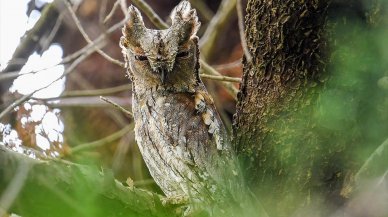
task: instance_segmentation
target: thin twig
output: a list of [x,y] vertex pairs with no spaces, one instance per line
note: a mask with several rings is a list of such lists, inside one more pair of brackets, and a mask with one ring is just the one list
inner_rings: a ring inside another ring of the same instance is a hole
[[37,92],[46,88],[50,86],[54,83],[58,81],[66,76],[74,70],[74,68],[95,51],[95,47],[92,48],[94,49],[89,50],[78,58],[66,69],[62,75],[47,85],[41,88],[39,88],[30,93],[31,94],[25,95],[23,96],[14,102],[7,106],[5,110],[0,113],[0,120],[13,109],[20,105],[24,102],[28,100],[31,96]]
[[222,81],[229,82],[234,82],[239,83],[241,82],[241,78],[236,77],[222,76],[212,75],[204,74],[200,74],[201,78],[205,78],[206,79]]
[[31,93],[23,96],[15,101],[15,102],[12,103],[3,110],[0,114],[0,120],[13,109],[20,105],[24,102],[28,100],[35,92],[35,91]]
[[106,17],[106,12],[107,8],[108,0],[102,0],[100,4],[101,6],[100,5],[99,16],[99,25],[103,27],[104,22],[102,21],[104,21],[104,17]]
[[[32,105],[38,105],[43,104],[50,108],[59,108],[80,107],[102,108],[112,108],[112,106],[111,105],[101,101],[99,97],[95,96],[90,96],[86,97],[76,97],[62,98],[61,100],[53,101],[48,101],[43,99],[39,99],[33,98],[32,99],[37,100],[28,102]],[[114,98],[117,103],[122,106],[130,106],[130,100],[128,100],[128,97],[113,97],[113,96],[110,98]]]
[[238,18],[238,22],[239,30],[241,45],[243,49],[246,59],[249,63],[250,61],[251,63],[252,57],[247,46],[247,43],[245,37],[244,25],[244,21],[242,5],[241,0],[237,0],[236,7]]
[[[59,1],[55,1],[51,3],[44,7],[40,17],[32,29],[25,33],[25,36],[21,40],[14,52],[11,60],[7,65],[0,73],[4,73],[18,71],[24,66],[27,61],[29,56],[35,51],[39,48],[39,41],[43,35],[47,34],[48,32],[52,30],[53,26],[55,25],[55,21],[58,16],[58,12],[56,8]],[[8,80],[0,85],[0,91],[7,91],[12,84],[12,80]],[[23,60],[20,62],[14,65],[15,60]]]
[[126,19],[124,19],[122,20],[111,27],[105,32],[107,33],[98,37],[98,38],[94,40],[92,44],[89,44],[77,51],[72,54],[69,55],[64,58],[63,58],[62,62],[64,63],[69,62],[73,59],[77,58],[77,57],[91,49],[93,49],[94,46],[95,48],[98,44],[103,43],[106,38],[106,34],[111,34],[113,32],[122,27],[126,21]]
[[202,14],[206,21],[210,21],[213,18],[214,14],[204,2],[203,0],[190,0],[190,3],[198,10],[200,14]]
[[[201,69],[202,70],[207,74],[218,76],[222,76],[221,74],[205,62],[204,61],[200,59]],[[236,87],[232,84],[229,82],[222,82],[223,85],[226,89],[231,95],[233,98],[237,100],[237,95],[238,91]]]
[[103,146],[119,139],[131,130],[132,130],[134,125],[133,124],[129,124],[129,125],[118,131],[110,135],[99,140],[94,141],[89,143],[86,143],[76,146],[70,150],[70,153],[73,154],[84,151],[97,148]]
[[31,71],[27,73],[21,74],[20,75],[20,71],[12,71],[14,72],[0,73],[0,82],[4,80],[14,79],[20,76],[26,75],[29,74],[34,74],[39,71]]
[[[100,35],[97,39],[93,41],[93,44],[89,44],[75,52],[65,57],[59,62],[55,64],[41,69],[28,72],[27,73],[19,74],[20,71],[15,71],[7,73],[0,74],[0,81],[5,80],[12,79],[21,76],[29,74],[34,74],[40,71],[50,69],[59,65],[68,63],[74,60],[86,52],[93,49],[93,45],[98,47],[99,48],[103,47],[105,45],[105,41],[104,41],[106,37],[105,35]],[[126,20],[124,19],[111,27],[107,30],[106,34],[110,34],[118,29],[122,27]]]
[[57,33],[62,23],[64,15],[64,13],[60,13],[59,17],[58,17],[56,22],[49,35],[42,46],[42,50],[46,50],[49,46],[53,40]]
[[123,112],[124,113],[128,116],[131,117],[133,117],[133,113],[124,108],[118,104],[102,96],[100,96],[100,99],[106,102],[111,104],[116,108]]
[[125,91],[127,91],[131,89],[129,84],[124,84],[126,85],[121,85],[116,87],[99,89],[91,90],[81,90],[67,91],[63,92],[60,96],[48,98],[36,98],[32,97],[32,99],[37,100],[41,100],[48,101],[60,99],[64,98],[75,97],[95,96],[105,95],[109,95],[115,93]]
[[103,51],[95,46],[93,42],[87,34],[83,27],[82,26],[79,20],[71,6],[68,0],[66,0],[65,3],[76,25],[78,29],[86,41],[90,44],[95,47],[97,52],[106,59],[110,62],[117,65],[121,67],[124,67],[125,64],[122,62],[115,59],[111,57]]
[[[357,187],[359,187],[362,183],[364,181],[375,178],[380,175],[384,173],[381,167],[378,166],[386,164],[387,160],[388,152],[388,139],[386,139],[368,158],[356,174],[355,173],[354,179],[356,183]],[[385,167],[384,170],[386,169]]]
[[120,0],[120,3],[121,9],[125,17],[126,20],[128,17],[127,9],[128,7],[126,1],[127,0]]
[[168,27],[168,26],[157,14],[145,1],[141,0],[132,0],[133,3],[141,9],[155,26],[160,29],[167,29]]
[[120,4],[120,0],[116,0],[116,1],[112,7],[111,11],[110,12],[105,18],[103,21],[104,24],[106,24],[112,17],[117,8]]
[[200,41],[200,44],[201,56],[206,60],[210,57],[211,53],[214,49],[214,47],[217,43],[216,42],[221,34],[225,34],[222,30],[228,21],[234,11],[235,6],[236,4],[236,0],[223,0],[220,5],[218,10],[216,14],[210,22],[205,32]]
[[235,61],[228,63],[216,65],[212,65],[213,68],[217,70],[226,70],[231,68],[240,67],[242,66],[242,62],[241,58],[240,58]]
[[9,184],[5,190],[0,196],[0,215],[1,217],[5,216],[9,208],[10,208],[22,189],[27,179],[30,170],[32,165],[29,164],[25,161],[21,161],[15,174],[12,180]]

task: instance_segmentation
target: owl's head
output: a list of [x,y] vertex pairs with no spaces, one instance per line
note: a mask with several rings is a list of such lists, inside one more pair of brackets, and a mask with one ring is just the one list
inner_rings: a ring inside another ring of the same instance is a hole
[[120,41],[120,46],[122,47],[123,53],[130,71],[129,73],[133,80],[150,81],[159,85],[174,85],[177,83],[188,82],[197,79],[198,50],[197,45],[198,39],[196,34],[200,24],[195,10],[191,8],[189,1],[182,1],[179,5],[174,8],[171,14],[172,25],[168,29],[160,30],[155,30],[146,28],[139,10],[133,6],[129,6],[129,20],[123,28],[123,35]]

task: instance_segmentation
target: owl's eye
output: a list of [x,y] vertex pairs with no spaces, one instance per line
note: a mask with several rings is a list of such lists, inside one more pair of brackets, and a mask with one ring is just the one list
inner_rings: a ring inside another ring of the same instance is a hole
[[147,56],[143,55],[135,55],[135,59],[139,61],[144,61],[148,60]]
[[181,51],[183,52],[180,52],[175,56],[179,58],[187,57],[189,54],[189,52],[187,51]]

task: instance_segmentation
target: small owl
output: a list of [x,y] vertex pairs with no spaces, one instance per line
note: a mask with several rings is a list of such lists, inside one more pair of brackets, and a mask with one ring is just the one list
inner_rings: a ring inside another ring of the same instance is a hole
[[213,102],[199,76],[199,56],[197,31],[200,25],[196,12],[190,5],[189,1],[182,1],[171,13],[172,24],[168,29],[156,30],[146,28],[140,13],[134,6],[129,6],[129,20],[123,28],[120,43],[126,62],[128,75],[132,81],[132,88],[133,92],[132,105],[135,123],[135,130],[136,140],[145,162],[153,178],[167,196],[175,196],[186,195],[194,198],[205,193],[211,195],[217,191],[216,180],[223,176],[224,164],[223,159],[230,154],[230,147],[223,124],[219,117]]

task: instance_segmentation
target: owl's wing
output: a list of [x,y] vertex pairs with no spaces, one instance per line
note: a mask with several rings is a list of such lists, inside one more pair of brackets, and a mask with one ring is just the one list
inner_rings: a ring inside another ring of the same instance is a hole
[[[198,183],[194,189],[203,189],[202,183],[207,183],[202,181],[207,180],[212,176],[218,176],[219,167],[218,160],[222,154],[228,151],[228,144],[226,144],[225,130],[212,101],[206,91],[198,91],[194,94],[186,93],[177,94],[173,96],[169,96],[154,98],[150,98],[141,111],[147,131],[147,138],[157,151],[153,158],[154,161],[158,161],[165,166],[169,167],[176,177],[183,177],[184,182]],[[187,183],[182,183],[182,185],[187,185]]]
[[173,100],[177,100],[174,104],[179,105],[175,112],[168,114],[167,115],[166,119],[175,119],[175,124],[165,124],[170,127],[168,133],[175,134],[170,137],[177,139],[171,144],[175,144],[178,146],[173,150],[177,150],[177,154],[184,163],[190,165],[194,165],[202,170],[209,172],[213,167],[217,167],[217,162],[218,158],[230,152],[230,144],[227,138],[226,131],[222,122],[217,112],[212,99],[204,87],[195,90],[197,91],[191,96],[182,96],[182,100],[179,95]]

